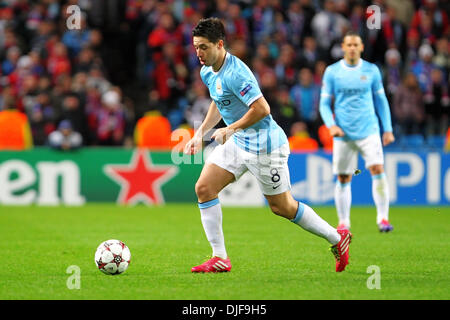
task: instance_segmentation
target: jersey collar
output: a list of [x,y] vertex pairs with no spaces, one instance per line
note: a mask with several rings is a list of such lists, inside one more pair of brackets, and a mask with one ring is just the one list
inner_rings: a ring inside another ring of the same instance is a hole
[[226,50],[226,52],[223,64],[222,65],[218,71],[217,72],[213,70],[212,65],[211,67],[211,71],[216,75],[220,73],[224,68],[227,62],[229,55],[229,54]]
[[362,63],[363,60],[360,58],[357,65],[353,66],[350,66],[346,63],[344,59],[342,59],[340,60],[341,66],[349,70],[353,70],[357,69],[361,67]]

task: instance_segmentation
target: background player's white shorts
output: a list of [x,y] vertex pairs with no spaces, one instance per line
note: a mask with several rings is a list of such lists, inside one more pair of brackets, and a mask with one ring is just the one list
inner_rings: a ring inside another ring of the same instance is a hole
[[288,164],[287,164],[290,151],[288,142],[278,149],[273,151],[269,154],[263,154],[257,155],[246,151],[238,147],[231,137],[222,145],[218,145],[207,158],[206,162],[212,163],[232,173],[237,181],[248,169],[256,178],[263,194],[268,195],[274,195],[283,193],[291,188]]
[[335,139],[333,143],[333,174],[353,174],[357,168],[358,156],[359,151],[365,162],[365,167],[366,169],[373,165],[384,164],[384,160],[381,139],[379,134],[373,134],[363,139],[351,141],[346,141],[339,139]]

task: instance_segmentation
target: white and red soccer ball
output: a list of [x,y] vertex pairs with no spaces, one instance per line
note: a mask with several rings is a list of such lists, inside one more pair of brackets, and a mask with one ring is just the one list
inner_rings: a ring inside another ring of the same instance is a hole
[[113,239],[102,242],[98,247],[95,254],[95,262],[99,270],[106,274],[113,275],[121,274],[126,271],[129,265],[131,258],[131,254],[129,249],[122,241]]

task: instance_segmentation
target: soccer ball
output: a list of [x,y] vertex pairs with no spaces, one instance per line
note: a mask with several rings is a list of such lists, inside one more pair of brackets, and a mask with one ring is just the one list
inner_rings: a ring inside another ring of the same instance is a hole
[[98,247],[95,253],[95,262],[99,270],[106,274],[113,275],[121,274],[126,271],[130,263],[131,255],[129,248],[120,240],[108,240],[101,243]]

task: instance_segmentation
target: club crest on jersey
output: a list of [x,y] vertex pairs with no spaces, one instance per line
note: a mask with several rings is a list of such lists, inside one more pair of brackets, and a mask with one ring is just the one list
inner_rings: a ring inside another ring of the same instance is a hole
[[220,95],[223,94],[223,90],[222,85],[220,78],[219,77],[216,81],[216,93]]
[[365,75],[361,75],[360,78],[361,81],[366,81],[367,80],[367,76]]
[[244,89],[240,91],[240,95],[243,96],[249,91],[252,87],[249,83]]

